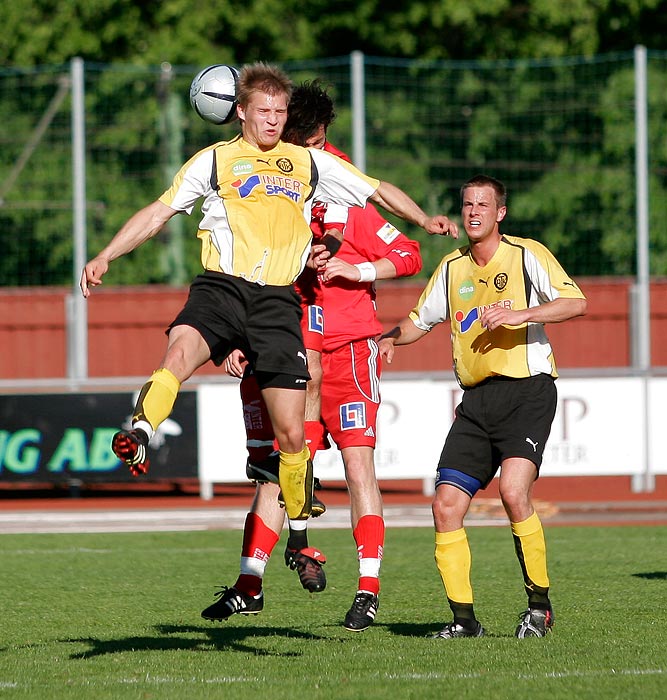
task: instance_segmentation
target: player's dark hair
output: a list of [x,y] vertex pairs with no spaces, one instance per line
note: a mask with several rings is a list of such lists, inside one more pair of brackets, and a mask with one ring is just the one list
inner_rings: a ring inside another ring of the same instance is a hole
[[313,136],[322,124],[326,130],[336,117],[333,101],[318,79],[311,81],[306,81],[294,88],[288,109],[288,117],[283,131],[282,140],[303,146],[309,138]]
[[470,187],[482,187],[489,186],[494,190],[496,203],[499,208],[506,205],[507,195],[506,185],[499,180],[490,176],[479,174],[469,179],[461,188],[460,192],[461,198],[461,202],[463,202],[464,191]]
[[258,91],[269,95],[286,94],[288,102],[292,94],[293,85],[286,73],[276,66],[260,62],[243,66],[240,72],[237,91],[238,102],[244,107],[248,105],[252,93]]

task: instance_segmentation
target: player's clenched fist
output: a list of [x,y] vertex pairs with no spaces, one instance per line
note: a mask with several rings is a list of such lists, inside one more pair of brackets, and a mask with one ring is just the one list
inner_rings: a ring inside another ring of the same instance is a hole
[[458,227],[455,222],[454,222],[444,215],[438,215],[433,217],[429,217],[424,224],[424,228],[430,235],[448,235],[455,239],[459,238]]

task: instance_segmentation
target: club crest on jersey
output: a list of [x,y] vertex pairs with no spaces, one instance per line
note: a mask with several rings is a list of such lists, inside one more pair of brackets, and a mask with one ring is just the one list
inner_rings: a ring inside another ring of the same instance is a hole
[[287,158],[281,157],[276,162],[277,167],[284,173],[290,173],[293,171],[294,167],[291,161]]
[[508,275],[505,273],[498,273],[494,278],[494,284],[495,288],[499,291],[503,291],[507,285],[508,281]]
[[344,404],[340,406],[340,416],[341,430],[348,430],[353,429],[366,428],[366,410],[365,403],[361,402],[354,402],[352,403]]
[[324,321],[323,310],[321,306],[313,305],[308,306],[308,330],[323,335],[324,330]]

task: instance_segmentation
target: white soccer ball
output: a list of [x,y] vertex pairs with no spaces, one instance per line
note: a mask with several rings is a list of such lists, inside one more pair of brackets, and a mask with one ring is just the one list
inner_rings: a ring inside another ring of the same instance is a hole
[[236,68],[228,65],[220,64],[207,67],[198,73],[193,80],[190,87],[190,101],[196,113],[204,120],[217,125],[229,123],[237,118],[236,108],[237,102],[237,85],[239,74]]

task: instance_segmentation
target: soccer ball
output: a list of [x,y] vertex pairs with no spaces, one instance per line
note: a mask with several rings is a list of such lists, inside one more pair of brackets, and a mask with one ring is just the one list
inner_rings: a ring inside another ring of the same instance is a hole
[[236,68],[228,65],[220,64],[210,66],[199,72],[192,81],[190,88],[190,102],[196,113],[204,120],[217,125],[233,122],[237,117],[236,109],[237,99],[236,91],[239,74]]

